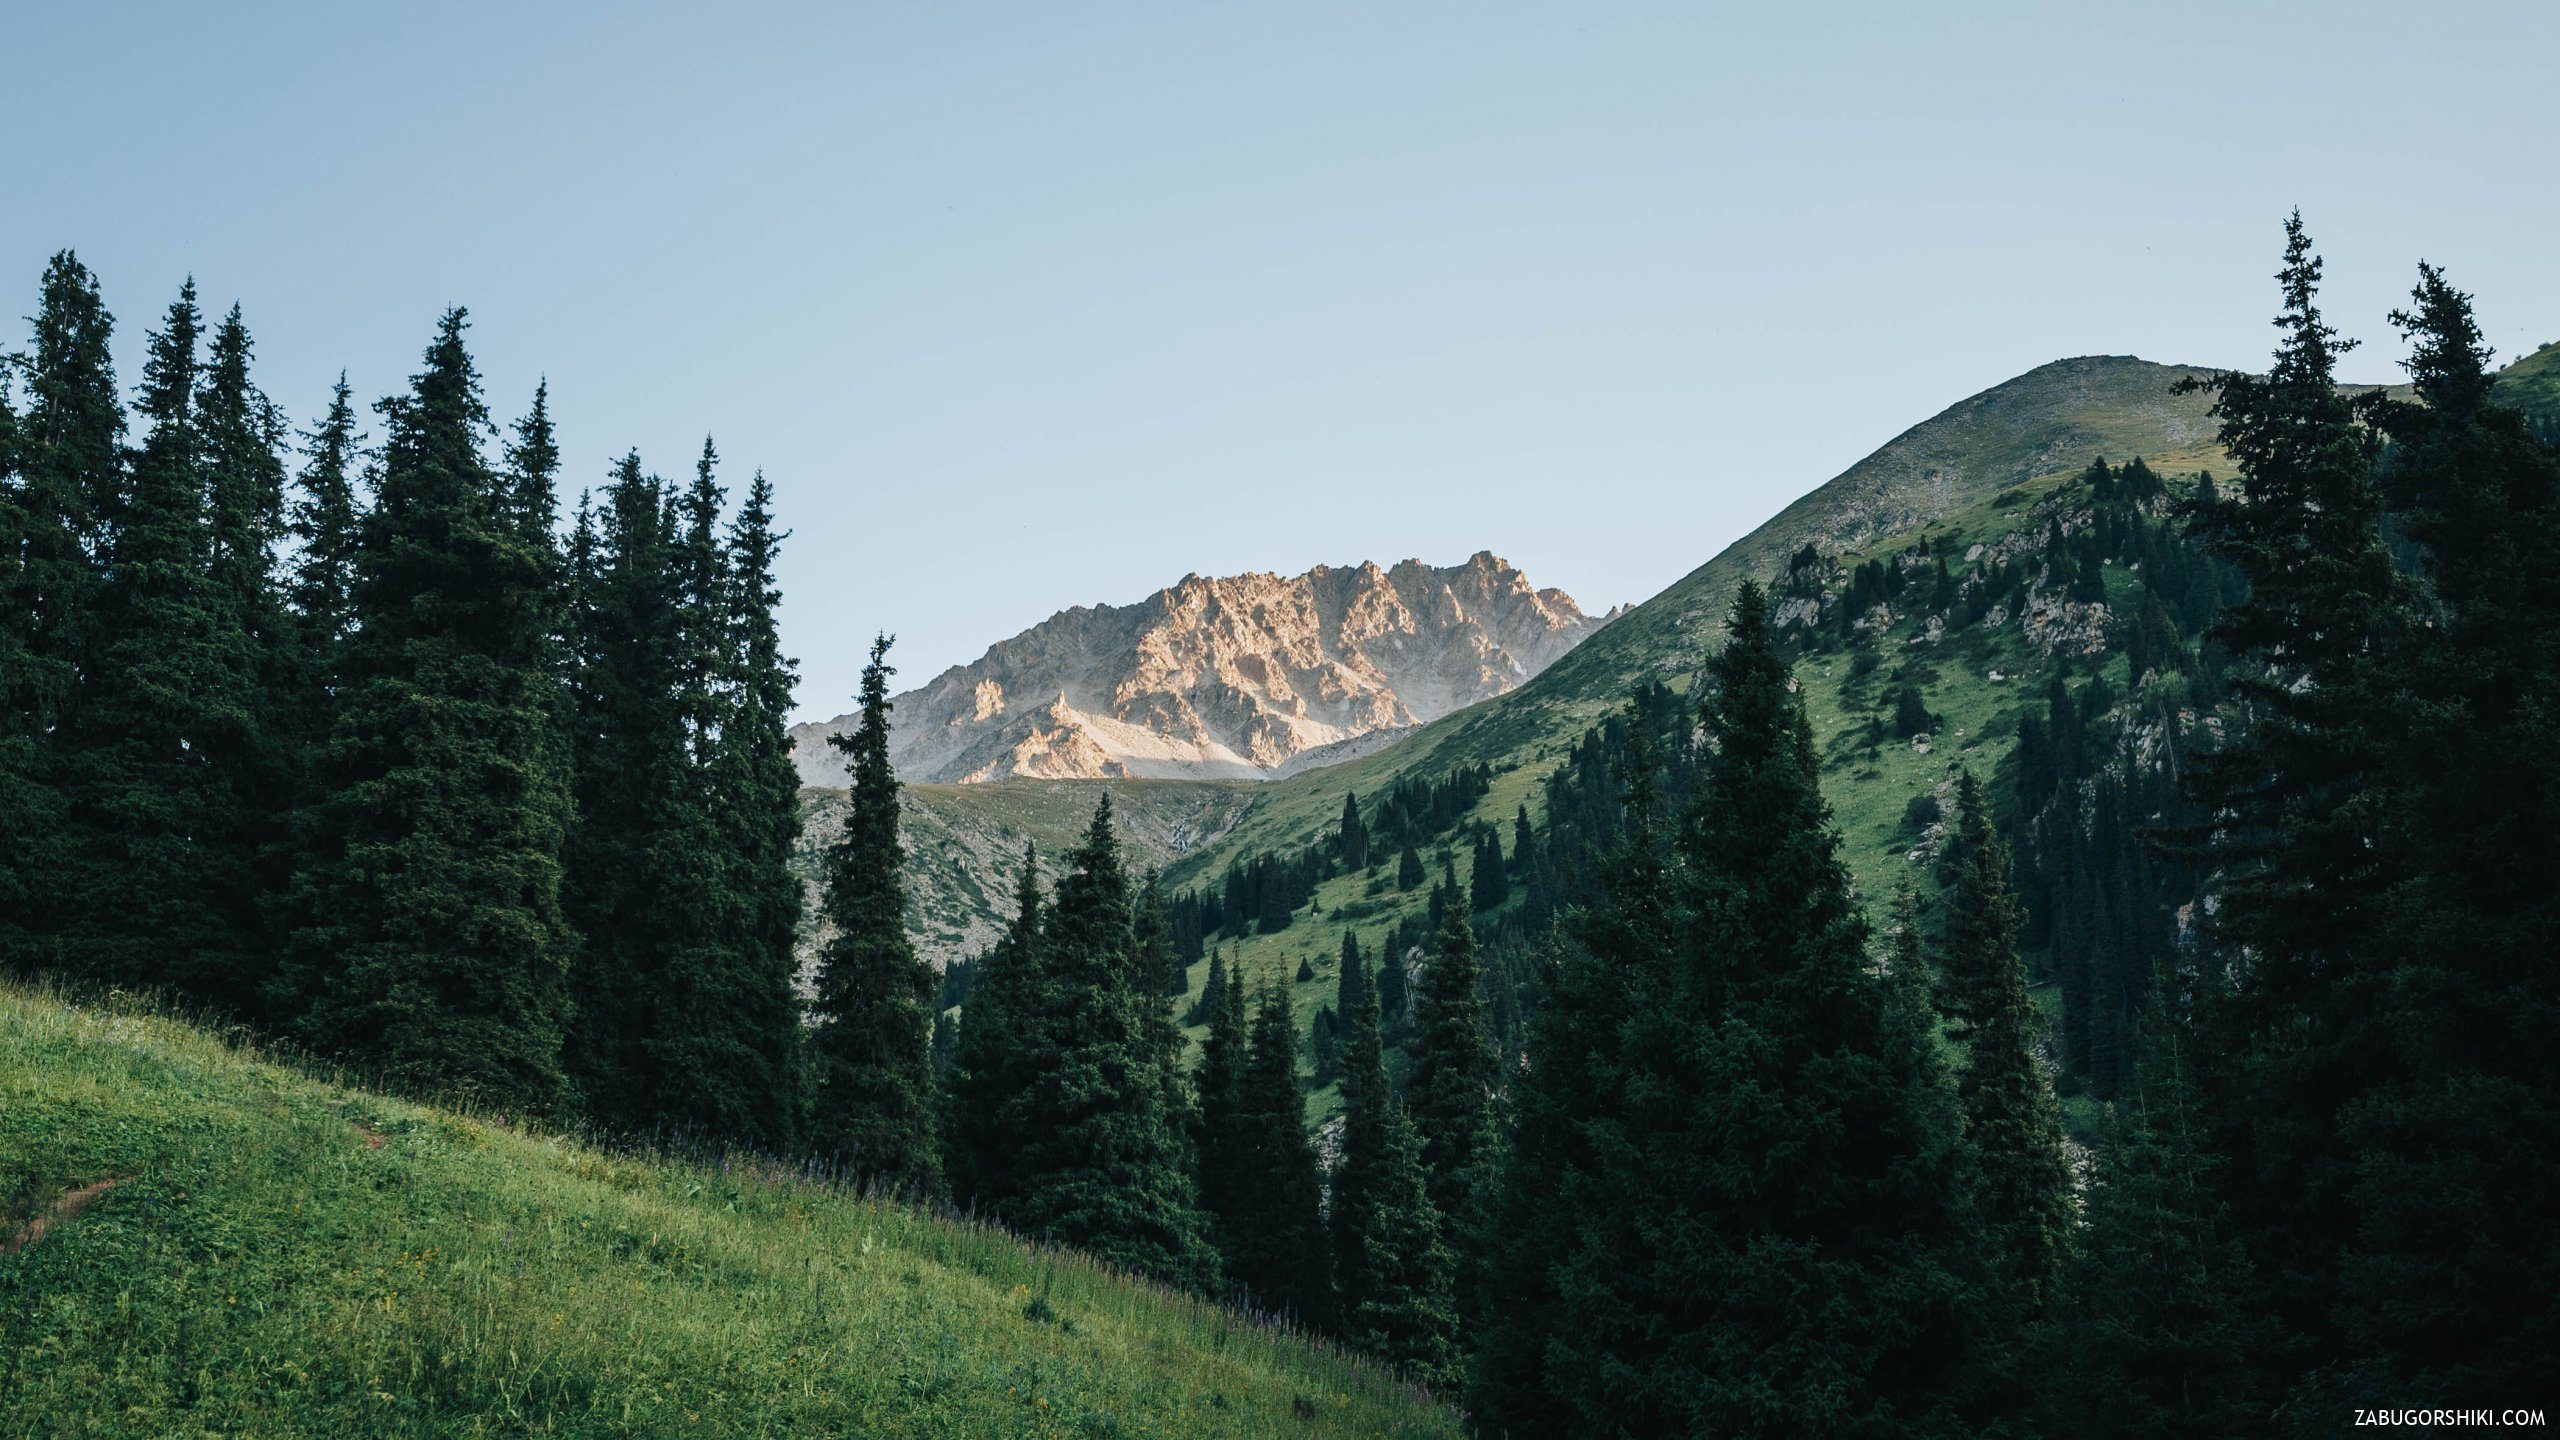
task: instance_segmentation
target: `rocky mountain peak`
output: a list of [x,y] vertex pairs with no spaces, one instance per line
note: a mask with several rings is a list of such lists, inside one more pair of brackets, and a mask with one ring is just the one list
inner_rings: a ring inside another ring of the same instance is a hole
[[[1258,572],[1228,577],[1190,575],[1130,606],[1074,606],[895,699],[892,760],[909,782],[969,783],[1018,776],[1061,779],[1134,777],[1269,778],[1360,754],[1407,729],[1518,687],[1604,624],[1559,590],[1536,588],[1509,562],[1482,550],[1457,566],[1435,567],[1410,558],[1392,565],[1319,566],[1297,577]],[[795,756],[805,783],[842,785],[842,756],[825,744],[826,734],[851,727],[854,716],[794,728]]]

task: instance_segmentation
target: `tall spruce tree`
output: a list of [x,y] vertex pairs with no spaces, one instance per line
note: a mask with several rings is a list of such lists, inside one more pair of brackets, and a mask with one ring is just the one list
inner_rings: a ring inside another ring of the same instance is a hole
[[1413,1062],[1405,1082],[1406,1104],[1422,1142],[1422,1155],[1433,1204],[1450,1222],[1463,1213],[1496,1076],[1494,1050],[1484,1022],[1479,960],[1464,903],[1449,905],[1439,932],[1436,952],[1424,967],[1414,999]]
[[268,947],[260,901],[280,876],[282,833],[271,824],[287,802],[275,733],[283,641],[270,564],[281,499],[274,412],[248,378],[250,343],[236,308],[217,331],[209,368],[198,349],[203,327],[190,280],[153,341],[142,401],[150,426],[110,533],[79,722],[66,730],[66,783],[74,820],[71,963],[93,977],[129,984],[171,984],[196,1000],[235,1014],[256,1013]]
[[1429,1198],[1418,1135],[1404,1110],[1392,1107],[1386,1114],[1361,1237],[1366,1272],[1357,1300],[1345,1310],[1345,1335],[1354,1346],[1394,1367],[1415,1382],[1446,1394],[1460,1383],[1458,1311],[1453,1296],[1456,1261],[1443,1236],[1441,1217]]
[[[680,903],[699,898],[688,878],[702,860],[676,674],[679,598],[664,487],[632,451],[615,464],[578,583],[575,694],[575,816],[566,841],[565,908],[581,943],[574,975],[575,1021],[566,1043],[570,1069],[592,1122],[629,1133],[653,1130],[662,1123],[656,1053],[671,954],[699,941],[701,916],[681,912]],[[691,1019],[676,1009],[669,1024]]]
[[2190,527],[2247,582],[2247,593],[2222,610],[2208,638],[2234,655],[2232,739],[2194,768],[2198,799],[2211,811],[2210,854],[2219,876],[2213,929],[2232,967],[2228,998],[2214,1008],[2227,1073],[2210,1086],[2226,1099],[2218,1130],[2238,1220],[2280,1315],[2314,1342],[2313,1365],[2344,1364],[2352,1347],[2333,1327],[2342,1257],[2354,1238],[2353,1168],[2339,1146],[2339,1110],[2370,1082],[2401,1004],[2390,1001],[2368,947],[2409,859],[2389,821],[2403,802],[2392,794],[2382,730],[2402,700],[2384,667],[2408,622],[2407,596],[2382,539],[2377,437],[2335,385],[2335,359],[2348,348],[2316,305],[2322,267],[2297,214],[2287,220],[2278,347],[2267,375],[2224,374],[2209,382],[2221,442],[2238,464],[2243,502],[2191,508]]
[[238,807],[206,750],[218,713],[202,703],[202,686],[219,686],[230,656],[218,635],[198,400],[202,319],[190,279],[151,338],[139,406],[147,427],[105,537],[104,582],[90,616],[78,709],[57,740],[71,820],[64,957],[73,974],[126,986],[155,986],[237,961],[249,939],[234,928],[228,899],[247,890],[247,875],[228,871],[226,847],[205,843],[238,823]]
[[912,1193],[937,1194],[944,1183],[935,1138],[930,1042],[939,977],[915,952],[906,932],[905,851],[899,835],[900,786],[889,761],[888,635],[876,636],[860,685],[860,721],[851,735],[833,734],[829,741],[846,754],[851,784],[844,831],[827,856],[824,914],[835,931],[820,952],[811,1044],[817,1087],[813,1134],[822,1148],[842,1155],[860,1176]]
[[39,768],[45,739],[35,698],[38,669],[31,644],[33,615],[17,608],[24,588],[31,521],[21,459],[22,436],[9,369],[0,364],[0,604],[9,607],[0,617],[0,970],[30,963],[35,952],[40,856],[46,843],[61,831],[57,797]]
[[552,732],[559,706],[550,658],[548,580],[557,562],[504,517],[500,484],[480,450],[490,428],[457,309],[446,314],[409,391],[380,405],[386,433],[377,501],[365,520],[356,591],[357,616],[325,770],[331,796],[315,818],[318,852],[301,878],[293,952],[314,1002],[296,1028],[308,1044],[365,1062],[402,1087],[459,1094],[511,1111],[548,1111],[560,1106],[570,938],[559,908],[560,850],[572,803]]
[[1708,748],[1679,844],[1665,944],[1624,957],[1622,1017],[1594,1065],[1598,1094],[1582,1124],[1590,1168],[1566,1171],[1552,1203],[1580,1220],[1572,1245],[1557,1258],[1558,1318],[1543,1357],[1548,1402],[1585,1428],[1618,1435],[1943,1434],[1967,1427],[1958,1400],[1971,1389],[1979,1294],[1963,1271],[1982,1241],[1965,1205],[1960,1123],[1918,989],[1874,974],[1820,788],[1810,730],[1758,587],[1746,583],[1735,597],[1727,644],[1709,664],[1703,718]]
[[[656,968],[642,1007],[641,1055],[649,1123],[725,1141],[784,1145],[797,1133],[796,1086],[788,1044],[775,1033],[791,1014],[790,998],[770,956],[756,951],[753,895],[742,887],[735,825],[719,749],[739,675],[731,647],[736,601],[718,526],[726,495],[715,479],[716,452],[707,439],[691,484],[681,494],[662,486],[659,537],[665,570],[652,595],[672,613],[652,617],[648,628],[669,644],[657,678],[669,688],[644,701],[648,742],[666,784],[656,822],[639,838],[653,930],[641,943]],[[548,497],[549,477],[527,473],[518,489],[530,497]]]
[[1180,1285],[1209,1290],[1218,1283],[1218,1257],[1209,1245],[1142,1011],[1161,1001],[1152,978],[1139,975],[1134,952],[1130,881],[1122,864],[1106,795],[1058,885],[1044,925],[1042,1004],[1029,1028],[1032,1087],[1025,1100],[1018,1189],[998,1207],[1003,1217],[1031,1235],[1084,1249],[1109,1262]]
[[1339,1158],[1331,1177],[1329,1212],[1341,1310],[1355,1339],[1358,1308],[1375,1281],[1366,1247],[1372,1204],[1386,1161],[1386,1124],[1393,1097],[1384,1064],[1379,999],[1370,967],[1352,931],[1345,929],[1338,969],[1336,1007],[1343,1025],[1338,1081],[1342,1118]]
[[206,492],[215,671],[199,678],[199,704],[206,710],[205,761],[220,799],[218,823],[200,839],[215,873],[208,876],[223,927],[238,940],[229,953],[198,956],[191,970],[174,976],[181,987],[230,1012],[259,1016],[273,977],[275,898],[289,883],[294,856],[287,818],[297,798],[298,747],[306,740],[291,709],[294,684],[302,672],[298,630],[287,608],[276,550],[287,534],[282,416],[251,378],[252,339],[236,303],[214,331],[196,408]]
[[1321,1185],[1316,1159],[1305,1129],[1305,1101],[1296,1059],[1298,1039],[1288,982],[1275,976],[1267,982],[1257,1004],[1233,1117],[1239,1163],[1231,1209],[1221,1215],[1229,1279],[1252,1296],[1255,1303],[1315,1330],[1331,1330],[1336,1324],[1333,1259],[1321,1207]]
[[[282,722],[292,770],[293,865],[300,869],[305,845],[304,816],[324,798],[320,788],[320,758],[338,702],[345,649],[355,624],[354,593],[362,510],[357,478],[362,442],[347,380],[341,371],[321,420],[303,435],[303,462],[287,517],[294,548],[286,596],[293,632]],[[284,996],[270,995],[271,1007]]]
[[1990,1238],[2003,1294],[2022,1318],[2042,1313],[2063,1261],[2074,1221],[2070,1167],[2063,1150],[2060,1110],[2034,1050],[2039,1022],[2016,946],[2020,910],[2007,885],[2008,855],[1993,827],[1984,790],[1968,769],[1958,782],[1957,830],[1960,855],[1939,969],[1945,993],[1962,998],[1945,1009],[1965,1050],[1958,1081],[1968,1142],[1973,1151],[1980,1218]]
[[1178,946],[1160,872],[1151,867],[1140,886],[1133,924],[1136,969],[1142,978],[1141,1015],[1148,1048],[1157,1058],[1159,1078],[1175,1134],[1183,1145],[1186,1170],[1197,1176],[1196,1133],[1192,1091],[1183,1061],[1187,1045],[1175,1004],[1187,988],[1187,969]]
[[2560,806],[2560,452],[2493,396],[2490,355],[2466,295],[2424,264],[2409,307],[2391,317],[2410,342],[2415,401],[2373,398],[2366,414],[2389,442],[2380,473],[2399,533],[2417,550],[2415,624],[2397,629],[2381,708],[2335,717],[2379,735],[2388,804],[2378,826],[2396,877],[2315,1028],[2351,1046],[2323,1076],[2340,1098],[2321,1158],[2340,1181],[2336,1297],[2319,1338],[2348,1357],[2341,1390],[2380,1385],[2426,1403],[2531,1391],[2560,1342],[2560,1240],[2532,1217],[2560,1201],[2560,981],[2550,959],[2560,929],[2560,842],[2549,820]]
[[1004,933],[979,963],[961,1013],[945,1101],[947,1176],[953,1198],[966,1207],[998,1214],[1006,1214],[1021,1185],[1020,1170],[1040,1056],[1035,1051],[1046,1003],[1045,919],[1035,850],[1027,843],[1017,876],[1014,913]]
[[22,361],[28,391],[17,440],[19,542],[13,553],[5,620],[13,628],[20,657],[9,698],[11,722],[27,737],[19,750],[31,779],[17,787],[21,807],[5,830],[24,862],[22,886],[30,905],[0,921],[0,936],[11,937],[12,961],[22,967],[65,965],[61,931],[78,913],[79,895],[66,865],[74,844],[64,805],[64,741],[77,734],[83,675],[93,666],[109,528],[122,507],[125,417],[109,350],[113,325],[94,275],[67,249],[52,256],[45,272],[30,347]]
[[750,1132],[775,1148],[796,1142],[807,1100],[801,1074],[797,936],[803,908],[803,886],[791,867],[801,832],[799,785],[788,733],[795,663],[781,651],[776,615],[780,601],[775,567],[782,537],[774,528],[771,486],[758,471],[729,525],[723,610],[731,679],[710,768],[730,871],[727,883],[737,913],[729,999],[734,1040],[747,1057],[740,1074],[754,1119]]
[[1395,1106],[1383,1062],[1379,1000],[1364,954],[1346,930],[1338,992],[1345,1027],[1340,1084],[1343,1105],[1342,1154],[1332,1178],[1330,1211],[1343,1333],[1348,1342],[1434,1389],[1452,1389],[1458,1380],[1457,1318],[1454,1300],[1455,1263],[1439,1214],[1429,1200],[1418,1137],[1408,1116]]
[[1222,973],[1216,964],[1202,1000],[1207,1031],[1194,1075],[1194,1149],[1198,1199],[1211,1224],[1212,1239],[1223,1256],[1233,1255],[1237,1242],[1228,1218],[1244,1210],[1247,1143],[1240,1117],[1245,1104],[1244,1088],[1250,1038],[1241,968]]

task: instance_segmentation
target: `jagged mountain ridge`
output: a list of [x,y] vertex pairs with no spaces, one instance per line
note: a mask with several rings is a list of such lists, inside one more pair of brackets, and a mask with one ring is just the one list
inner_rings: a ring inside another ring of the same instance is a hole
[[[977,783],[1013,778],[1069,780],[1134,778],[1265,779],[1354,757],[1421,725],[1524,684],[1604,625],[1559,590],[1535,588],[1520,571],[1488,551],[1457,565],[1321,566],[1292,578],[1262,572],[1218,579],[1193,575],[1130,606],[1074,606],[895,699],[892,761],[910,783]],[[850,715],[793,729],[795,756],[804,784],[841,785],[846,772],[826,737],[854,723]]]

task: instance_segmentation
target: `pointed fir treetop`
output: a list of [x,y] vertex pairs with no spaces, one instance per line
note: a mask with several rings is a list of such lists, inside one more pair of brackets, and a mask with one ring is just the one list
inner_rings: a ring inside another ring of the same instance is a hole
[[80,558],[64,549],[85,543],[112,517],[117,505],[124,417],[110,351],[113,321],[103,304],[96,278],[68,249],[53,256],[45,272],[31,349],[24,360],[28,396],[22,423],[22,468],[35,530],[30,540],[41,586],[74,584],[71,574],[52,574],[52,567]]
[[355,477],[363,436],[358,432],[349,383],[341,370],[321,420],[303,435],[305,461],[298,478],[299,494],[290,509],[290,532],[297,543],[291,597],[294,610],[302,617],[307,643],[330,646],[343,638],[352,619],[353,570],[360,515]]
[[1128,964],[1132,929],[1132,894],[1112,824],[1112,800],[1107,793],[1099,800],[1081,845],[1069,856],[1067,872],[1058,879],[1047,917],[1048,946],[1056,964],[1076,970],[1074,984],[1111,983],[1098,970],[1115,970]]
[[227,574],[229,586],[245,595],[255,592],[265,580],[272,546],[285,535],[284,472],[278,453],[286,431],[280,414],[249,373],[255,345],[236,302],[216,327],[208,355],[198,409],[210,475],[216,567]]
[[539,380],[528,412],[516,422],[506,451],[507,481],[505,509],[524,535],[548,544],[557,510],[557,473],[561,462],[556,433],[549,411],[547,377]]

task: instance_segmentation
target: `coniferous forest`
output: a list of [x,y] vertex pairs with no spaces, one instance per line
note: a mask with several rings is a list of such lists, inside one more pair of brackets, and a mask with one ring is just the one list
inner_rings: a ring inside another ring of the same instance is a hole
[[[1429,1394],[1483,1436],[2326,1435],[2362,1408],[2542,1405],[2560,1368],[2560,478],[2554,437],[2502,402],[2472,300],[2429,264],[2389,321],[2411,346],[2405,387],[2344,388],[2317,255],[2297,216],[2287,227],[2271,365],[2196,377],[2231,469],[2218,477],[2096,459],[2032,544],[1998,555],[1931,547],[1842,566],[1811,545],[1732,596],[1702,671],[1648,676],[1496,819],[1493,766],[1466,760],[1346,799],[1320,839],[1178,884],[1133,859],[1108,790],[1069,854],[1022,853],[1001,937],[972,957],[918,945],[885,633],[870,644],[855,728],[831,739],[851,782],[812,884],[792,868],[804,803],[787,736],[796,673],[776,630],[786,485],[734,480],[711,441],[670,481],[629,452],[601,476],[565,476],[548,394],[485,395],[460,308],[433,323],[409,382],[368,405],[341,380],[300,426],[260,387],[249,317],[183,289],[150,320],[140,376],[117,374],[102,283],[68,250],[52,260],[0,392],[0,967],[95,1005],[159,1003],[396,1094],[637,1154],[709,1154],[821,1174],[898,1207],[974,1217],[1037,1246],[1316,1337]],[[1882,670],[1867,618],[1882,609],[1961,633],[2033,595],[2109,610],[2124,683],[2060,668],[2023,709],[2006,752],[1911,805],[1927,858],[1892,895],[1859,891],[1824,787],[1826,753],[1922,744],[1946,725],[1915,672]],[[1296,926],[1329,954],[1331,998],[1303,1023],[1291,976],[1226,952]],[[1875,690],[1862,733],[1817,736],[1801,675],[1836,663]],[[1428,902],[1369,932],[1310,907],[1322,881],[1345,875]],[[1006,1314],[1072,1334],[1045,1280]]]

